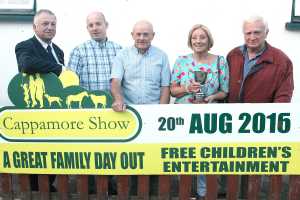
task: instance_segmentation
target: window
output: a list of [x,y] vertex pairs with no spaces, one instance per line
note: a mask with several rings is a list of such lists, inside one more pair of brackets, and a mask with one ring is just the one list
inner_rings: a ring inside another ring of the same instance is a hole
[[291,21],[292,22],[286,23],[286,29],[291,30],[300,30],[300,0],[293,0],[292,3]]
[[11,21],[20,20],[32,20],[36,12],[36,0],[0,0],[0,19],[3,20],[13,20]]

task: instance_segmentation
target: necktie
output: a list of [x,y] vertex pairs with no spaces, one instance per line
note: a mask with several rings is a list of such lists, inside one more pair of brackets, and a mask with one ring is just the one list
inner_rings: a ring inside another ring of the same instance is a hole
[[52,53],[52,48],[49,44],[47,47],[47,51],[49,59],[53,62],[57,63],[56,59],[55,58]]

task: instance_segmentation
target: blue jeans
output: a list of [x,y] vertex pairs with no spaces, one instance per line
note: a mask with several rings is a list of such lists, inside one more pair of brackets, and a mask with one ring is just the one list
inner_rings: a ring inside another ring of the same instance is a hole
[[204,197],[206,194],[206,176],[204,175],[198,175],[197,178],[197,195],[200,196]]

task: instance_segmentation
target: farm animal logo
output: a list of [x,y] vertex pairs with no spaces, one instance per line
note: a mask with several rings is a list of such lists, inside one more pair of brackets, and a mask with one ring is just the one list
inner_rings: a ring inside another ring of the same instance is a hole
[[79,86],[79,80],[76,74],[68,70],[61,73],[59,77],[52,73],[46,74],[30,74],[20,73],[15,76],[11,81],[8,87],[8,94],[11,101],[16,107],[21,108],[32,108],[36,109],[39,108],[43,109],[50,108],[65,108],[69,109],[78,108],[111,108],[112,102],[112,97],[109,92],[101,91],[88,91],[83,88]]
[[79,86],[79,79],[76,74],[69,70],[62,72],[58,78],[54,73],[44,74],[30,74],[20,73],[13,77],[8,86],[8,95],[11,101],[16,106],[7,106],[0,109],[0,138],[10,142],[68,142],[72,143],[76,142],[127,142],[132,140],[137,137],[142,128],[142,119],[138,112],[132,107],[128,105],[126,111],[121,113],[112,111],[112,97],[110,93],[105,91],[89,91]]

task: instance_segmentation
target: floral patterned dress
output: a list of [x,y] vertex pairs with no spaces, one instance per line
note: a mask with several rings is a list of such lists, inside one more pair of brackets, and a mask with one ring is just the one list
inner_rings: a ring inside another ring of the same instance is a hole
[[[194,71],[202,71],[207,73],[207,77],[203,87],[207,96],[214,94],[219,91],[224,91],[222,92],[228,93],[229,83],[229,72],[227,62],[223,56],[219,56],[214,60],[212,64],[208,64],[198,63],[198,64],[194,61],[192,53],[187,55],[178,57],[174,65],[172,73],[171,84],[184,85],[184,86],[189,85],[191,81],[195,79]],[[175,99],[175,103],[182,104],[188,104],[193,102],[193,98],[191,93],[187,93],[183,96],[179,97]]]

